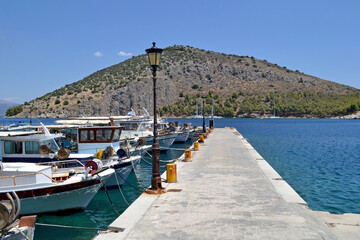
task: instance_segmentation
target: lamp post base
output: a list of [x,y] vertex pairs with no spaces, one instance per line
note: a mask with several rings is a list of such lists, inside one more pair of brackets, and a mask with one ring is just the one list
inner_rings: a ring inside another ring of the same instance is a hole
[[163,194],[167,192],[165,188],[159,188],[154,190],[154,189],[149,188],[149,190],[148,188],[145,192],[148,194],[154,195],[158,195]]

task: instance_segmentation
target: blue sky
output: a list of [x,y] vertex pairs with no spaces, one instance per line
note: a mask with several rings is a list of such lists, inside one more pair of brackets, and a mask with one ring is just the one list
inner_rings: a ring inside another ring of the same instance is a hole
[[145,53],[145,49],[151,47],[151,42],[156,41],[158,47],[166,47],[175,45],[186,45],[224,53],[251,56],[328,80],[360,88],[360,1],[311,0],[247,0],[198,1],[194,0],[171,1],[167,0],[162,1],[82,0],[64,0],[60,1],[42,0],[0,0],[0,99],[11,100],[20,103],[34,99],[65,85],[79,80],[96,71],[123,61],[131,56]]

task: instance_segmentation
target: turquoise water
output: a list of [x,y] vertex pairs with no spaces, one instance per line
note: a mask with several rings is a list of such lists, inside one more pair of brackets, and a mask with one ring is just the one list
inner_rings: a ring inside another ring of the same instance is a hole
[[[231,126],[236,128],[252,145],[309,205],[310,209],[337,213],[360,213],[360,159],[358,151],[360,147],[360,120],[312,119],[215,119],[215,127]],[[196,119],[195,125],[202,125],[202,120]]]
[[[301,196],[309,205],[310,209],[340,213],[360,213],[360,163],[358,151],[360,144],[360,121],[352,120],[304,119],[215,119],[215,127],[235,127],[273,167]],[[85,211],[66,216],[38,216],[38,222],[76,226],[99,228],[106,228],[117,216],[110,204],[105,191],[100,191],[91,202]],[[82,230],[37,226],[36,230],[35,239],[90,239],[96,234],[96,230]],[[134,201],[140,194],[141,187],[134,173],[127,178],[132,187],[127,183],[121,188],[128,202]],[[143,161],[135,170],[144,187],[150,185],[151,167],[147,162]],[[127,205],[123,199],[119,190],[109,190],[109,195],[119,213],[126,209]],[[167,154],[162,154],[160,159],[175,159],[184,151],[169,150]],[[192,122],[193,125],[202,126],[202,119],[176,119],[180,123]],[[178,148],[184,148],[192,144],[188,142],[187,144],[172,145]],[[46,119],[44,122],[48,124],[53,123],[53,120]],[[0,124],[4,124],[4,119],[0,119]],[[169,121],[175,121],[175,119],[169,119]],[[162,168],[164,172],[165,162]]]

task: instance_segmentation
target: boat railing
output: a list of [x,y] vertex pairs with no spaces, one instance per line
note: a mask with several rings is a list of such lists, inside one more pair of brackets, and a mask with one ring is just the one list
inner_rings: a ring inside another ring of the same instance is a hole
[[37,173],[31,173],[18,175],[12,176],[4,176],[0,177],[0,181],[2,179],[7,179],[12,178],[13,180],[14,186],[16,186],[16,178],[31,176],[36,175],[42,175],[49,179],[53,182],[57,183],[59,183],[44,173],[40,172],[35,172]]
[[[68,168],[68,165],[71,164],[77,164],[77,166],[85,167],[84,163],[76,159],[71,159],[73,160],[65,160],[57,161],[45,162],[37,163],[37,165],[45,165],[53,167],[59,167],[63,166],[64,168]],[[66,167],[65,166],[66,164]]]

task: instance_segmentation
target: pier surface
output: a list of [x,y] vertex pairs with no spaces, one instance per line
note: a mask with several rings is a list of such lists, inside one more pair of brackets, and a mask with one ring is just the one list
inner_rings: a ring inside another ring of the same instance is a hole
[[163,183],[168,192],[161,195],[153,195],[143,194],[117,219],[108,227],[110,231],[97,236],[95,240],[112,239],[274,239],[278,240],[283,239],[338,239],[321,218],[308,208],[306,203],[270,166],[235,129],[225,128],[221,129],[215,129],[200,147],[199,151],[193,152],[192,162],[177,162],[178,172],[177,183]]

